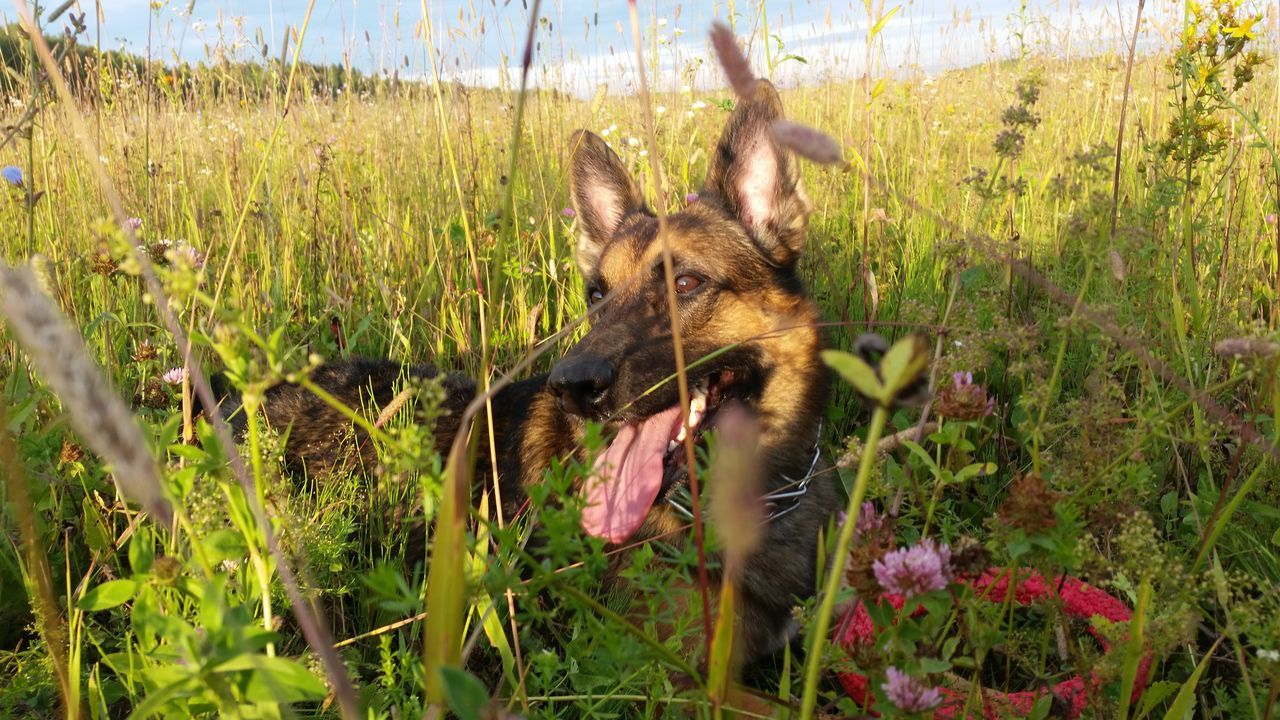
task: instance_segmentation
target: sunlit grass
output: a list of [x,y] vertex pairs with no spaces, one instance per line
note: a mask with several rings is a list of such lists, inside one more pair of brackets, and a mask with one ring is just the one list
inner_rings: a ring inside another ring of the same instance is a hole
[[[868,498],[902,507],[900,538],[914,542],[924,526],[950,541],[975,536],[1011,563],[1022,546],[990,520],[1015,477],[1037,470],[1063,499],[1060,517],[1076,550],[1037,558],[1045,572],[1089,573],[1131,605],[1155,586],[1141,623],[1147,641],[1165,652],[1154,677],[1176,686],[1202,672],[1201,655],[1223,649],[1202,690],[1229,711],[1203,717],[1259,717],[1276,703],[1280,641],[1273,594],[1280,581],[1280,494],[1274,462],[1118,343],[1009,270],[990,250],[997,246],[1113,318],[1147,351],[1274,442],[1280,404],[1274,358],[1239,363],[1212,350],[1224,337],[1276,338],[1278,316],[1275,141],[1238,116],[1219,114],[1228,139],[1223,152],[1200,168],[1201,184],[1169,204],[1158,197],[1149,145],[1166,135],[1178,94],[1164,57],[1140,57],[1133,71],[1128,136],[1119,162],[1119,230],[1110,235],[1110,191],[1124,77],[1123,58],[1049,59],[1034,54],[950,73],[890,77],[866,110],[867,84],[821,80],[783,90],[788,118],[828,131],[856,158],[848,170],[804,168],[815,209],[802,271],[828,321],[830,345],[845,348],[867,326],[892,339],[914,330],[940,340],[939,379],[970,370],[997,396],[996,417],[927,444],[939,464],[953,470],[982,459],[999,469],[946,488],[909,452],[865,468]],[[214,90],[215,66],[196,73],[192,91],[148,94],[134,70],[119,70],[109,101],[82,107],[99,141],[101,160],[147,245],[186,242],[204,256],[203,268],[164,272],[182,324],[201,337],[206,364],[218,364],[211,343],[253,358],[250,380],[273,378],[306,366],[309,356],[380,355],[496,378],[585,311],[567,207],[567,138],[578,127],[604,135],[653,196],[652,158],[663,164],[668,207],[677,210],[698,187],[734,95],[727,89],[663,90],[648,98],[535,91],[527,97],[515,184],[508,180],[516,96],[509,90],[383,82],[332,97],[305,85],[283,116],[283,84]],[[90,711],[117,717],[149,694],[118,653],[155,631],[137,616],[180,618],[198,628],[225,602],[243,603],[245,618],[227,611],[226,627],[248,634],[281,591],[253,543],[260,541],[215,448],[175,452],[182,394],[161,377],[183,362],[141,282],[131,274],[83,147],[52,105],[38,112],[31,132],[0,149],[0,164],[23,168],[25,188],[0,187],[0,246],[11,265],[38,255],[37,272],[168,457],[166,484],[182,488],[191,528],[164,528],[151,550],[133,550],[135,523],[95,459],[81,455],[58,402],[40,386],[6,329],[1,371],[6,407],[64,607],[103,581],[148,573],[156,606],[87,613],[72,638]],[[432,458],[408,458],[390,445],[373,479],[296,480],[279,473],[276,437],[263,437],[260,493],[310,591],[326,611],[349,665],[377,711],[422,714],[421,616],[425,592],[420,560],[442,481]],[[496,631],[520,635],[521,667],[478,635],[469,669],[486,683],[482,691],[529,715],[582,714],[633,707],[644,694],[662,691],[674,704],[703,702],[671,675],[683,669],[621,622],[593,624],[592,578],[606,563],[602,549],[575,538],[548,550],[558,571],[530,570],[523,523],[496,532],[480,587],[501,619]],[[39,653],[28,597],[36,597],[16,539],[0,548],[0,667],[21,691],[0,691],[0,709],[39,715],[56,709],[56,680]],[[1019,83],[1033,77],[1041,88],[1022,154],[1002,160],[994,146]],[[1270,133],[1280,124],[1280,84],[1272,61],[1233,100]],[[849,436],[864,436],[868,414],[850,389],[839,389],[828,411],[826,448],[839,457]],[[181,584],[205,572],[138,570],[152,550],[192,566],[195,547],[214,556],[226,587]],[[1197,267],[1184,265],[1182,218],[1167,210],[1184,202],[1194,210]],[[16,115],[36,101],[24,78],[10,75],[0,85]],[[311,656],[287,617],[273,641],[287,657]],[[636,560],[634,583],[659,599],[668,576]],[[688,548],[651,551],[681,574],[693,566]],[[539,519],[552,534],[577,527],[549,507]],[[582,468],[553,468],[547,488],[564,489]],[[997,172],[1024,181],[1017,193],[992,193]],[[667,619],[689,634],[702,626],[694,611]],[[654,112],[656,147],[640,122],[642,101]],[[918,416],[899,410],[886,432],[912,427]],[[800,682],[796,662],[766,692]],[[250,337],[276,333],[270,352],[250,349]],[[1051,645],[1048,626],[1020,637]],[[392,438],[422,440],[393,422]],[[553,348],[533,365],[543,370],[559,355]]]

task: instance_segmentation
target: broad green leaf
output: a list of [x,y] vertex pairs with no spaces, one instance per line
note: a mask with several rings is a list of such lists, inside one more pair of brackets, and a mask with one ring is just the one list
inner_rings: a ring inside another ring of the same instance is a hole
[[188,674],[184,677],[171,682],[156,682],[156,690],[147,694],[129,716],[129,720],[142,720],[159,714],[166,704],[175,698],[188,696],[199,690],[194,681],[194,677]]
[[284,657],[253,654],[242,654],[215,667],[217,673],[249,672],[242,688],[246,699],[252,702],[292,703],[323,698],[327,692],[325,686],[317,677],[298,662]]
[[248,555],[248,548],[242,535],[238,532],[227,528],[212,531],[201,540],[205,554],[209,562],[215,565],[227,560],[238,560]]
[[1134,720],[1141,720],[1149,715],[1152,710],[1180,688],[1178,683],[1170,681],[1157,681],[1150,684],[1143,693],[1140,709]]
[[927,344],[922,336],[912,334],[905,337],[894,344],[880,362],[880,372],[886,391],[885,402],[889,401],[901,390],[916,380],[924,369],[928,366],[929,356]]
[[82,497],[81,506],[85,541],[89,548],[96,551],[103,551],[112,547],[113,540],[103,523],[98,510],[89,496]]
[[131,578],[109,581],[88,590],[77,603],[78,608],[87,611],[98,611],[118,606],[132,599],[136,593],[140,585],[139,581]]
[[952,667],[952,663],[946,660],[934,658],[926,658],[920,658],[920,666],[923,671],[930,674],[939,673],[950,671]]
[[129,559],[132,570],[135,575],[144,574],[150,570],[154,557],[154,536],[148,527],[144,525],[138,527],[129,544]]
[[861,394],[876,401],[882,401],[884,390],[872,367],[860,358],[847,352],[835,350],[827,350],[822,352],[822,358],[825,364],[835,370]]
[[989,462],[984,463],[975,463],[967,466],[958,471],[955,475],[955,482],[962,482],[979,475],[989,475],[994,473],[996,469],[996,464]]
[[924,462],[931,472],[936,477],[941,475],[941,469],[925,449],[917,443],[911,440],[903,440],[903,446],[908,448],[910,452]]
[[448,665],[440,667],[445,698],[450,709],[462,720],[480,720],[482,712],[489,700],[489,694],[484,684],[472,674],[462,669]]
[[1030,713],[1027,717],[1027,720],[1046,720],[1052,708],[1053,695],[1049,693],[1045,693],[1036,698]]
[[871,91],[871,99],[875,99],[884,93],[887,86],[887,82],[885,78],[880,78]]

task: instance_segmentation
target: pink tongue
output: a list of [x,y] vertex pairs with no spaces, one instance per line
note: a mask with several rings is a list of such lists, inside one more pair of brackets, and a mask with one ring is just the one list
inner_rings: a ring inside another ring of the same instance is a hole
[[587,479],[584,490],[585,505],[582,517],[582,527],[588,533],[615,543],[623,542],[639,528],[660,491],[664,472],[663,461],[669,443],[679,432],[681,414],[678,406],[648,418],[639,425],[624,425],[603,455],[597,458],[591,477]]

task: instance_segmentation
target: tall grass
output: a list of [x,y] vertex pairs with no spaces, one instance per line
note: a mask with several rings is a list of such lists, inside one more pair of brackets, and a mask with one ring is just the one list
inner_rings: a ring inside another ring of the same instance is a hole
[[[285,62],[264,64],[269,82],[237,80],[219,63],[191,70],[182,89],[155,78],[156,65],[105,64],[81,99],[43,106],[54,90],[36,64],[0,78],[12,138],[0,148],[0,164],[22,167],[24,187],[0,187],[0,245],[10,265],[40,254],[45,285],[141,421],[181,523],[144,523],[65,419],[75,410],[57,398],[6,329],[0,373],[16,460],[7,462],[0,570],[0,714],[67,715],[278,714],[283,703],[324,715],[339,698],[379,716],[424,715],[428,695],[462,717],[515,709],[532,716],[709,712],[726,696],[723,666],[709,691],[684,650],[710,641],[708,603],[667,603],[668,590],[706,567],[702,543],[660,542],[626,554],[578,536],[570,487],[585,469],[569,459],[550,469],[527,514],[480,526],[457,474],[466,444],[431,449],[424,429],[399,417],[374,433],[383,461],[372,477],[298,478],[283,472],[274,433],[254,424],[239,480],[213,430],[193,425],[197,443],[183,442],[185,387],[161,380],[170,367],[222,366],[251,400],[273,381],[304,378],[314,356],[378,355],[466,371],[496,390],[510,373],[546,369],[585,313],[566,202],[568,137],[579,126],[603,133],[665,210],[696,190],[735,93],[707,82],[655,80],[653,91],[582,98],[545,90],[467,88],[436,75],[450,60],[449,33],[475,32],[474,22],[431,16],[423,39],[432,72],[420,83],[386,79],[348,93],[296,81]],[[1277,469],[1280,236],[1274,128],[1280,126],[1274,7],[1249,44],[1267,53],[1252,81],[1228,90],[1209,107],[1192,107],[1182,90],[1197,77],[1155,53],[1061,59],[1036,51],[951,72],[812,81],[783,90],[788,118],[829,131],[859,158],[850,172],[805,169],[815,209],[802,274],[831,323],[828,344],[846,349],[865,327],[894,338],[915,330],[936,336],[935,392],[957,371],[971,371],[996,399],[993,417],[932,425],[913,448],[866,459],[846,488],[898,513],[893,543],[913,544],[926,531],[956,546],[975,541],[995,566],[1082,575],[1141,610],[1133,622],[1108,625],[1120,655],[1101,655],[1051,609],[1028,620],[962,603],[927,637],[874,658],[833,650],[759,673],[757,693],[774,709],[802,708],[791,687],[829,711],[856,712],[828,673],[856,668],[882,679],[889,658],[914,657],[913,672],[992,683],[982,632],[1041,686],[1073,667],[1104,678],[1091,705],[1099,716],[1273,717],[1280,685],[1280,474]],[[860,458],[871,414],[846,386],[827,408],[826,450]],[[1034,472],[1051,492],[1052,530],[1010,523],[1009,485]],[[736,8],[733,27],[762,47],[763,75],[781,66],[763,5]],[[607,567],[618,562],[650,613],[639,620],[597,589]],[[542,49],[578,28],[556,8],[549,24],[511,11],[512,24]],[[814,607],[799,612],[807,634],[850,596],[844,572],[834,572]],[[655,79],[665,70],[656,19],[637,15],[639,61]],[[113,191],[157,265],[150,285],[107,199]],[[310,666],[323,654],[354,676],[359,698],[320,685]],[[1002,115],[1028,79],[1036,81],[1035,122],[1012,126]],[[456,561],[455,586],[425,578],[423,545]],[[1144,649],[1157,658],[1144,699],[1125,705]],[[854,585],[861,541],[833,526]],[[901,433],[927,418],[885,407],[886,433]],[[872,37],[902,18],[870,2]],[[337,646],[305,627],[312,608],[331,625]],[[1004,155],[996,139],[1022,127],[1018,154]],[[427,607],[447,607],[466,624],[434,624]],[[68,113],[96,122],[94,150]],[[51,630],[49,603],[57,603],[68,633]],[[1242,352],[1214,353],[1219,341],[1243,338]],[[1189,156],[1186,147],[1207,137],[1215,151]],[[966,627],[964,644],[945,646],[952,629]],[[198,264],[174,252],[183,245],[198,251]],[[280,581],[298,566],[296,593]],[[29,551],[46,550],[51,573]],[[279,617],[291,600],[302,614]]]

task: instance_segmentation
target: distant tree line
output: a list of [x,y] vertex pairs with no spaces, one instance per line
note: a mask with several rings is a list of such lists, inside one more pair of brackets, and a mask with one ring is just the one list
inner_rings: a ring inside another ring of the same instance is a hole
[[[73,39],[68,35],[45,35],[56,56],[62,47],[62,70],[76,96],[87,102],[110,101],[118,89],[128,88],[131,96],[150,85],[155,97],[176,100],[222,98],[247,100],[265,98],[283,91],[290,68],[290,61],[280,60],[164,63],[153,58],[149,67],[146,58],[134,53],[95,48],[82,42],[66,47]],[[335,96],[343,92],[370,94],[398,88],[402,81],[397,77],[379,77],[337,64],[326,65],[300,61],[294,90],[309,90],[312,95]],[[0,89],[10,95],[20,95],[29,84],[32,57],[29,37],[19,24],[0,26]],[[36,72],[43,69],[36,57]]]

